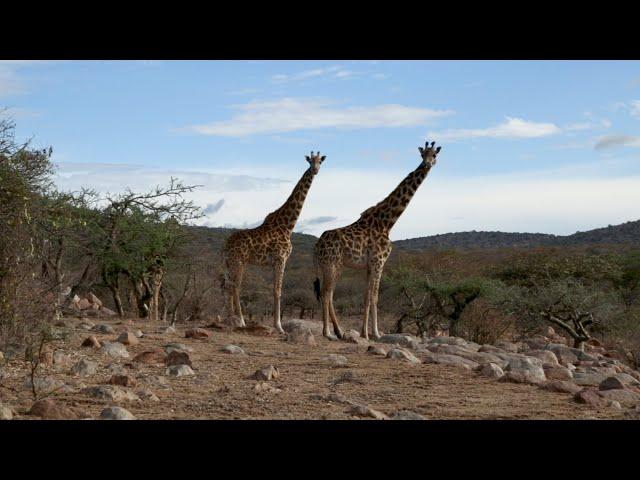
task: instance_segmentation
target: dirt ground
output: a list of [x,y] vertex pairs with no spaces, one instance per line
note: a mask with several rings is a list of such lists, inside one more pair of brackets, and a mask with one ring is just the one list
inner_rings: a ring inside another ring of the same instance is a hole
[[[79,347],[83,340],[93,333],[73,327],[67,329],[68,339],[53,341],[54,348],[72,356],[71,365],[82,358],[91,358],[99,363],[98,374],[79,379],[70,373],[70,367],[44,366],[41,375],[50,375],[74,387],[74,392],[52,394],[52,398],[98,418],[102,409],[113,404],[90,397],[80,391],[83,387],[104,384],[111,378],[110,364],[119,364],[139,384],[133,391],[145,388],[155,393],[160,401],[127,402],[119,404],[140,419],[353,419],[349,405],[321,398],[337,392],[350,399],[390,415],[400,410],[409,410],[430,419],[623,419],[624,411],[607,408],[596,409],[575,403],[569,394],[544,391],[535,386],[499,382],[482,377],[471,371],[449,366],[432,364],[411,364],[370,354],[365,346],[316,338],[318,345],[314,347],[289,343],[279,336],[265,337],[243,333],[213,330],[210,338],[203,340],[185,338],[184,327],[178,326],[174,334],[157,334],[161,325],[134,321],[130,329],[141,329],[145,334],[138,345],[127,347],[132,358],[114,360],[100,356],[96,350]],[[130,362],[136,354],[173,342],[182,343],[192,348],[191,356],[195,375],[175,378],[165,373],[165,367]],[[14,359],[4,365],[0,401],[10,405],[20,414],[16,418],[35,418],[25,415],[33,400],[30,389],[23,384],[29,369],[24,361]],[[281,391],[277,393],[255,391],[257,381],[249,378],[258,369],[270,365],[277,367],[281,377],[268,383]],[[117,334],[94,334],[98,339],[114,341],[128,322],[101,320],[95,323],[112,324]],[[343,367],[329,366],[323,358],[332,352],[348,358],[348,365]],[[241,347],[247,355],[224,353],[219,349],[229,343]],[[80,319],[70,319],[69,325],[77,325]]]

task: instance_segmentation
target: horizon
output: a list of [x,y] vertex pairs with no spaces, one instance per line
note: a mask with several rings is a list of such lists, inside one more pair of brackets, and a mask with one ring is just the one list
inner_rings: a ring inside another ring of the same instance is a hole
[[144,192],[175,177],[187,184],[205,185],[188,197],[205,211],[202,226],[244,229],[261,223],[266,215],[282,204],[307,166],[303,156],[319,149],[327,157],[310,190],[295,231],[319,236],[323,231],[353,223],[365,209],[381,200],[421,161],[417,149],[428,139],[443,147],[437,163],[391,232],[392,240],[474,231],[566,235],[631,221],[640,202],[640,61],[0,61],[0,104],[16,122],[18,138],[34,138],[35,146],[52,146],[58,169],[54,181],[61,190],[78,190],[82,185],[113,194],[127,187]]

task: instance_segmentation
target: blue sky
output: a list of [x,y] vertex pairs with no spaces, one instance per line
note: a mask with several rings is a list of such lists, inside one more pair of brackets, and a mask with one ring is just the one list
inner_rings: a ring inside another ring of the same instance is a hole
[[312,186],[296,229],[314,234],[353,222],[364,209],[382,199],[420,160],[417,147],[429,138],[443,147],[437,164],[392,232],[392,239],[468,230],[526,231],[564,234],[640,218],[640,62],[606,61],[98,61],[22,62],[0,62],[0,102],[17,123],[19,137],[33,137],[37,146],[52,146],[59,167],[56,181],[62,190],[90,186],[110,193],[128,187],[142,191],[166,182],[173,176],[201,186],[192,198],[208,212],[202,223],[214,226],[253,226],[283,202],[307,165],[303,156],[316,149],[328,156]]

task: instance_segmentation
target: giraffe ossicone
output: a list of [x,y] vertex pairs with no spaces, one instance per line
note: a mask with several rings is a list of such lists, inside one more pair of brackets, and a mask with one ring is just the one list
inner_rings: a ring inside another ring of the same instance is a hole
[[380,338],[377,319],[377,308],[380,280],[384,266],[391,252],[392,246],[389,236],[390,231],[435,163],[441,147],[435,148],[435,142],[427,142],[424,147],[419,147],[422,163],[413,171],[382,201],[364,211],[357,221],[345,227],[326,231],[322,234],[315,246],[314,259],[316,270],[315,290],[322,303],[323,335],[330,338],[329,319],[331,319],[335,335],[342,339],[342,334],[333,303],[333,297],[336,283],[341,271],[345,267],[363,269],[367,269],[367,285],[364,298],[364,315],[361,336],[368,339],[368,321],[371,314],[374,337]]

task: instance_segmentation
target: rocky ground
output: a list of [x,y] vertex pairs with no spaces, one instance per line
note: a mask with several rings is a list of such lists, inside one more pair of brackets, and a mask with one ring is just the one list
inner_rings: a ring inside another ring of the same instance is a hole
[[56,339],[43,351],[41,365],[34,379],[38,400],[34,402],[30,366],[19,349],[5,346],[0,358],[0,418],[5,419],[459,419],[614,419],[637,418],[640,413],[640,373],[628,367],[600,346],[588,345],[584,352],[571,348],[551,329],[522,343],[499,342],[495,345],[479,345],[454,337],[418,339],[409,335],[386,335],[378,342],[366,342],[351,330],[343,341],[329,341],[320,335],[320,321],[292,320],[285,322],[287,336],[274,334],[271,328],[257,325],[243,330],[228,330],[217,325],[177,327],[114,319],[67,318],[55,327]]

